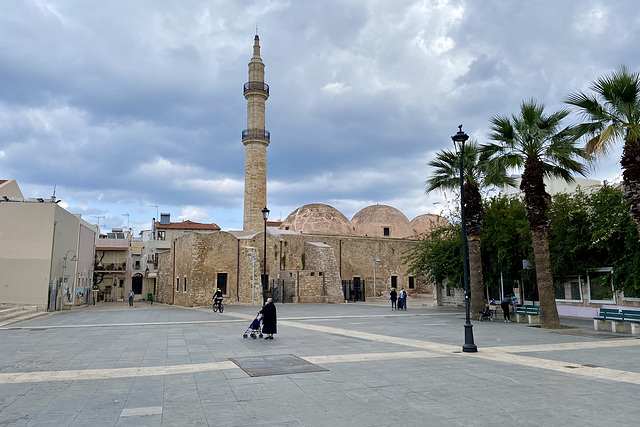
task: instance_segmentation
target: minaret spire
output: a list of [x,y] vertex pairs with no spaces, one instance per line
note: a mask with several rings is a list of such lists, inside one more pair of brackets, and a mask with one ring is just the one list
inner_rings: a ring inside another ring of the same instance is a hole
[[244,86],[244,96],[247,101],[247,128],[242,133],[242,141],[245,147],[244,213],[243,230],[259,232],[263,227],[262,209],[267,206],[266,156],[266,149],[270,142],[270,134],[265,128],[265,103],[269,96],[269,86],[264,83],[264,64],[260,56],[260,45],[256,27],[256,34],[254,40],[253,55],[248,65],[248,81]]

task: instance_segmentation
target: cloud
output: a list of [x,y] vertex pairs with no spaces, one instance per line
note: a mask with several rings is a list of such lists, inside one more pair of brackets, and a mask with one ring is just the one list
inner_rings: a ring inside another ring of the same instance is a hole
[[[123,213],[129,213],[132,226],[148,228],[157,206],[176,217],[190,215],[218,223],[222,228],[241,228],[243,204],[244,150],[240,134],[247,125],[247,104],[242,93],[257,23],[270,98],[264,111],[271,141],[267,151],[268,201],[270,209],[283,215],[308,202],[331,203],[348,216],[369,204],[386,203],[401,209],[408,217],[439,210],[444,196],[424,193],[428,160],[439,150],[449,146],[458,124],[481,142],[486,141],[490,116],[515,112],[521,100],[534,96],[552,110],[566,107],[561,100],[572,90],[588,88],[588,83],[623,63],[638,70],[638,31],[613,31],[611,27],[633,29],[640,24],[633,0],[573,2],[525,2],[445,0],[417,0],[348,2],[331,0],[321,2],[204,0],[199,2],[61,2],[38,0],[29,2],[5,2],[0,19],[0,169],[0,179],[15,178],[27,197],[49,196],[56,184],[58,196],[84,216],[105,216],[100,226],[123,227]],[[601,161],[595,177],[602,179],[619,175],[619,153]]]

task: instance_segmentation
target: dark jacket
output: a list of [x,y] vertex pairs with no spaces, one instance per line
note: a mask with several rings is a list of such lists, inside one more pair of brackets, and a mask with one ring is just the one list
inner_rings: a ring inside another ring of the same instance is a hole
[[260,311],[263,315],[263,325],[262,332],[265,334],[277,334],[277,320],[276,307],[274,303],[270,302],[265,305]]
[[390,293],[390,300],[395,301],[397,300],[397,292],[394,290],[393,289]]

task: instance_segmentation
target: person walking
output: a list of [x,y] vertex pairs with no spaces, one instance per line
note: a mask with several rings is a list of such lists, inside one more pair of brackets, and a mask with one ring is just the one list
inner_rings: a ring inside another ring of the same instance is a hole
[[277,333],[277,318],[276,307],[273,302],[272,298],[268,298],[267,303],[258,313],[263,315],[263,326],[262,331],[266,336],[263,338],[266,340],[270,339],[272,340],[274,339],[273,335]]
[[512,300],[510,296],[505,296],[501,301],[501,307],[503,311],[504,321],[506,322],[510,322],[510,315],[509,315],[511,303],[512,303]]
[[407,310],[407,292],[403,289],[405,288],[401,288],[400,293],[401,309]]
[[129,306],[133,306],[134,293],[133,290],[130,290],[129,295]]
[[397,293],[395,289],[396,288],[392,288],[390,294],[391,306],[392,310],[396,309]]

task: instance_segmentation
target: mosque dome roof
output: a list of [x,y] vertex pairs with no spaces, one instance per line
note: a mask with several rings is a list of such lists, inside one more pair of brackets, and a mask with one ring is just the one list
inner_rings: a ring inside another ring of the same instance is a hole
[[423,234],[428,233],[436,227],[450,225],[450,222],[445,218],[441,216],[433,214],[424,214],[416,217],[411,221],[411,225],[413,230],[414,235],[417,237]]
[[365,236],[378,237],[408,238],[413,237],[413,230],[409,221],[403,213],[397,209],[393,207],[385,205],[371,205],[360,210],[352,218],[351,223],[357,235]]
[[329,205],[316,203],[317,204],[308,204],[298,208],[291,213],[281,224],[280,229],[298,232],[315,233],[322,233],[342,235],[353,235],[353,228],[348,219],[339,211],[335,208]]

